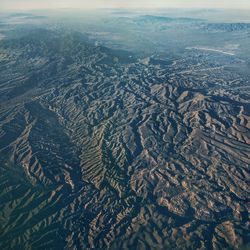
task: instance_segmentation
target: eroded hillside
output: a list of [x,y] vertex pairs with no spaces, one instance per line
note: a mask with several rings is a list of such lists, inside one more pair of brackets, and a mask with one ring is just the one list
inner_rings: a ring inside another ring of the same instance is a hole
[[228,66],[242,63],[234,59],[225,65],[224,57],[229,55],[220,54],[210,60],[206,50],[188,49],[180,57],[167,60],[155,56],[144,58],[92,44],[86,37],[78,33],[63,34],[41,29],[19,37],[2,40],[0,44],[0,187],[0,249],[84,249],[88,248],[133,249],[236,249],[249,242],[249,208],[250,102],[249,79]]

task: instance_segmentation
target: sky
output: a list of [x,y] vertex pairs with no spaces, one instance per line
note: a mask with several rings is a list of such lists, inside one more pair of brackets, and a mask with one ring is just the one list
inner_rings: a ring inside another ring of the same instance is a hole
[[135,8],[139,9],[150,8],[215,8],[238,9],[250,9],[250,0],[0,0],[0,10],[6,10],[10,9],[17,10],[47,9],[72,8],[80,8],[84,9],[97,8]]

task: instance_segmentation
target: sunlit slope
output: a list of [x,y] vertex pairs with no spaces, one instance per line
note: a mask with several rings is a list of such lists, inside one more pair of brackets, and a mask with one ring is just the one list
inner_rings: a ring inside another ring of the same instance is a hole
[[250,94],[247,79],[223,66],[225,55],[216,55],[216,59],[208,60],[206,52],[194,50],[186,50],[182,57],[166,62],[153,57],[141,59],[121,51],[117,51],[94,45],[83,35],[76,33],[63,34],[40,29],[13,39],[6,39],[0,42],[0,186],[0,249],[84,249],[88,248],[157,249],[236,249],[249,242],[248,220],[250,133]]

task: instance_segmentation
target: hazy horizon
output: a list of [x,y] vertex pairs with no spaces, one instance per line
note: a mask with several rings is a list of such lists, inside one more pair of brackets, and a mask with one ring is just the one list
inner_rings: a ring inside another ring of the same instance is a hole
[[219,1],[211,0],[189,0],[191,1],[183,0],[178,0],[174,1],[166,0],[140,0],[134,1],[130,0],[126,1],[118,0],[106,0],[108,1],[100,0],[94,0],[90,2],[77,0],[70,1],[66,0],[56,0],[52,2],[48,0],[45,0],[41,2],[28,0],[0,0],[0,10],[19,10],[52,9],[70,8],[87,9],[112,8],[133,9],[168,8],[199,8],[222,9],[250,9],[250,1],[246,0],[239,0],[236,2],[230,2],[226,0]]

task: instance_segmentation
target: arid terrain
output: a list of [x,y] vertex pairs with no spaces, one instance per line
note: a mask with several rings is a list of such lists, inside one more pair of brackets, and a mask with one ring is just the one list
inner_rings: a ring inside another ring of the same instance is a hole
[[[250,131],[250,23],[211,22],[187,17],[170,17],[159,15],[136,15],[128,16],[113,12],[114,16],[101,24],[109,28],[100,30],[90,25],[73,24],[74,30],[54,19],[49,21],[43,16],[23,15],[1,16],[0,29],[2,36],[0,43],[0,246],[1,250],[14,249],[226,249],[249,249],[250,237],[249,222]],[[117,27],[111,25],[116,20]],[[117,28],[124,34],[118,34]]]

